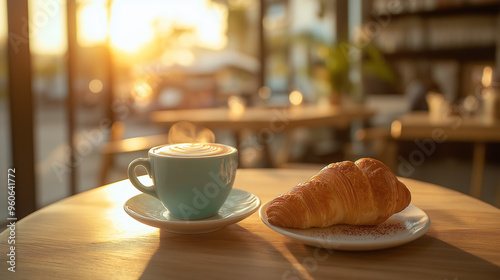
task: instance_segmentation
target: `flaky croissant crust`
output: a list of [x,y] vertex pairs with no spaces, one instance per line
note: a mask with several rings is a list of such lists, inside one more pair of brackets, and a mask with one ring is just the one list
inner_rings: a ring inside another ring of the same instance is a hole
[[355,162],[347,161],[331,164],[322,169],[307,181],[299,184],[286,193],[272,200],[267,211],[268,220],[271,224],[284,227],[296,228],[325,227],[337,224],[362,225],[376,225],[385,221],[392,215],[405,209],[411,201],[411,194],[404,184],[400,182],[388,167],[380,161],[369,158],[363,158]]

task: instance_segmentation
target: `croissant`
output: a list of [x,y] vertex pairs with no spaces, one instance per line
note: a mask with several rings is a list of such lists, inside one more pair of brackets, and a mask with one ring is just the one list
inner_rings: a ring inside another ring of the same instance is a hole
[[347,161],[331,164],[325,167],[307,181],[299,184],[286,193],[277,197],[271,201],[270,205],[266,212],[270,223],[277,226],[304,229],[312,227],[326,227],[337,224],[362,225],[376,225],[384,222],[392,215],[405,209],[411,201],[411,194],[404,184],[398,180],[389,168],[380,161],[369,158],[363,158],[355,162]]

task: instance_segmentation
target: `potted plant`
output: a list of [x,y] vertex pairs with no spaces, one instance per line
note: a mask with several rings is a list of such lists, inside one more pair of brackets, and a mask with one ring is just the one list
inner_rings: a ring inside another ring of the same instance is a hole
[[[395,75],[391,68],[383,56],[374,45],[368,45],[361,49],[344,42],[330,47],[328,47],[326,56],[324,58],[324,65],[328,72],[329,76],[328,78],[331,89],[330,100],[333,104],[339,104],[341,99],[342,95],[351,93],[352,87],[354,86],[349,78],[349,69],[357,59],[361,58],[361,71],[363,75],[370,75],[378,78],[384,81],[391,82],[395,82]],[[353,99],[357,99],[360,97],[353,97]],[[358,102],[362,100],[354,100]]]

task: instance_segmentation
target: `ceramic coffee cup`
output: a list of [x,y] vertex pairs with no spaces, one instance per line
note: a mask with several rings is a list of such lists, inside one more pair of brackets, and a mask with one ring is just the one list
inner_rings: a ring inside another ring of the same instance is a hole
[[[132,184],[138,189],[159,199],[174,217],[185,219],[202,219],[215,215],[226,200],[232,188],[237,170],[238,154],[237,149],[225,145],[213,143],[185,143],[179,144],[165,145],[151,148],[148,153],[148,158],[137,158],[128,165],[128,177]],[[153,182],[153,186],[145,186],[138,180],[135,170],[137,166],[143,166],[147,171]]]

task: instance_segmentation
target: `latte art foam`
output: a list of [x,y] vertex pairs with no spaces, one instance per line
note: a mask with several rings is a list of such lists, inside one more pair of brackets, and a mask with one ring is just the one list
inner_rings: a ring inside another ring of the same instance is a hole
[[184,143],[180,144],[177,144],[162,146],[156,148],[151,151],[155,154],[166,156],[183,157],[206,157],[223,155],[228,154],[236,150],[237,149],[227,146],[218,144],[210,143]]

